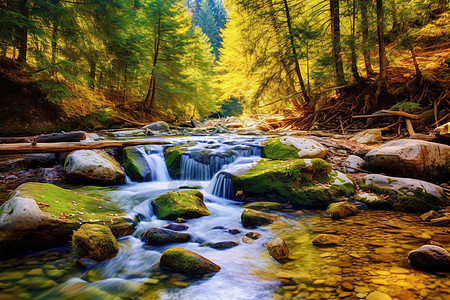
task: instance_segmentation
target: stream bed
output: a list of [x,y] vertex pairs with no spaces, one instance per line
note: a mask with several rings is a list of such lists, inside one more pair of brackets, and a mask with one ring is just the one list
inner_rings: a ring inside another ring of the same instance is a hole
[[[408,252],[430,242],[449,248],[450,240],[447,227],[434,227],[420,222],[418,215],[391,211],[369,210],[344,220],[333,220],[325,215],[324,211],[286,209],[280,213],[284,216],[273,224],[252,229],[244,228],[241,223],[242,203],[217,196],[226,196],[228,181],[212,176],[223,168],[238,168],[243,164],[258,161],[260,153],[259,145],[263,137],[220,137],[193,137],[184,139],[197,141],[196,147],[221,151],[235,151],[235,155],[216,161],[207,168],[186,157],[181,166],[181,179],[171,179],[165,166],[162,145],[146,152],[147,161],[151,162],[156,174],[150,182],[131,182],[111,189],[106,193],[133,217],[138,216],[140,220],[134,234],[119,239],[120,251],[116,257],[100,263],[90,270],[79,268],[75,262],[76,258],[69,247],[58,248],[0,261],[0,299],[239,299],[365,299],[372,291],[380,291],[396,299],[450,299],[450,272],[431,273],[413,269],[408,263],[407,256]],[[158,219],[153,212],[151,201],[158,196],[184,186],[197,188],[204,193],[205,203],[212,215],[186,221],[191,242],[158,246],[148,246],[140,240],[140,235],[149,228],[162,227],[172,222]],[[195,252],[218,264],[222,269],[214,275],[202,276],[192,276],[164,271],[159,268],[159,260],[163,251],[172,247],[181,247]],[[285,240],[290,249],[289,260],[281,263],[272,259],[263,244],[277,236]],[[330,248],[321,248],[312,245],[312,240],[319,232],[339,235],[345,238],[343,245]],[[208,247],[208,243],[231,241],[239,243],[237,247],[221,250]],[[251,244],[243,243],[242,238],[250,231],[261,233],[261,237]],[[168,138],[172,143],[180,139]]]

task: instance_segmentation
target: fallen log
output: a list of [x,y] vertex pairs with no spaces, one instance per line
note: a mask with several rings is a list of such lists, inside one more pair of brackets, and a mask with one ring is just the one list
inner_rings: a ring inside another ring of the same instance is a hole
[[66,142],[77,142],[86,139],[86,133],[83,131],[75,131],[71,132],[66,132],[46,134],[39,135],[35,136],[21,137],[0,137],[0,143],[23,143],[32,142],[34,139],[38,143],[43,143]]
[[170,142],[156,141],[128,140],[103,140],[105,141],[85,142],[69,142],[47,143],[40,143],[34,145],[29,143],[24,143],[6,144],[0,145],[0,154],[12,154],[35,153],[45,153],[68,152],[76,150],[89,149],[119,148],[130,146],[145,145],[161,145],[170,144]]

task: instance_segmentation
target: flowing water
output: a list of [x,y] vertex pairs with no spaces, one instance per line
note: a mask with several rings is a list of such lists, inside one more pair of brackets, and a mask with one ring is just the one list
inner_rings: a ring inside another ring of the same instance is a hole
[[[450,274],[441,272],[429,273],[412,269],[407,263],[407,253],[431,240],[448,248],[450,244],[449,235],[444,227],[433,227],[419,223],[417,215],[385,211],[367,211],[357,216],[338,221],[330,219],[320,211],[304,211],[286,210],[280,213],[284,216],[276,223],[250,230],[241,226],[240,216],[243,210],[241,203],[230,200],[232,193],[232,184],[227,174],[251,167],[259,158],[261,137],[213,137],[191,138],[198,142],[192,151],[207,149],[214,159],[209,159],[210,165],[190,152],[183,155],[186,159],[181,167],[181,179],[171,179],[164,162],[163,147],[140,148],[152,168],[152,181],[139,183],[129,182],[107,193],[132,216],[138,215],[141,221],[133,235],[119,239],[120,251],[115,258],[102,262],[90,270],[82,270],[75,263],[75,258],[68,248],[53,249],[6,260],[0,262],[0,299],[333,299],[344,298],[348,299],[365,298],[371,291],[380,291],[399,299],[450,299]],[[145,245],[138,237],[149,228],[166,226],[170,221],[158,220],[153,213],[151,202],[155,197],[183,186],[198,186],[205,196],[205,203],[212,215],[186,221],[192,238],[190,242],[153,247]],[[222,269],[214,275],[191,277],[181,274],[162,271],[158,265],[161,254],[164,250],[175,246],[190,250],[204,256],[219,265]],[[284,238],[291,250],[290,259],[283,263],[272,260],[263,244],[276,237]],[[338,248],[316,248],[310,242],[319,233],[338,234],[346,239]],[[213,249],[204,244],[224,241],[239,242],[239,246],[224,250]],[[262,234],[261,238],[250,244],[242,243],[242,237],[252,230]],[[238,229],[241,233],[231,234],[229,229]]]

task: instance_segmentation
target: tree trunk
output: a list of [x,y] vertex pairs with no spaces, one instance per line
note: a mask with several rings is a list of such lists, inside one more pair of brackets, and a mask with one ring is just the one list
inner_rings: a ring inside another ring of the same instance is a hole
[[411,55],[413,62],[416,73],[417,78],[420,82],[420,80],[422,76],[418,63],[416,58],[416,54],[412,45],[411,41],[408,41],[408,47],[411,53]]
[[[16,28],[17,34],[19,36],[17,46],[19,50],[17,61],[21,63],[26,63],[27,59],[28,39],[28,27],[24,26]],[[18,10],[25,18],[29,18],[28,5],[27,0],[19,0],[21,1],[17,1],[17,6]]]
[[128,80],[127,71],[127,64],[125,64],[124,71],[124,80],[123,97],[123,103],[125,104],[127,101],[127,78]]
[[153,66],[150,79],[149,88],[143,104],[145,110],[146,110],[150,115],[153,108],[155,100],[156,94],[156,83],[155,68],[158,62],[158,57],[160,49],[161,33],[161,16],[159,16],[158,20],[155,40],[154,45],[154,49]]
[[[53,67],[54,67],[56,63],[57,53],[57,36],[58,26],[56,22],[54,22],[53,25],[52,31],[51,50],[51,63]],[[52,74],[54,77],[56,76],[56,72],[53,70],[52,69]]]
[[366,0],[360,0],[361,16],[361,20],[362,42],[362,51],[367,75],[374,75],[375,73],[373,70],[371,63],[370,57],[370,53],[369,48],[370,50],[369,39],[369,28],[368,24],[367,5]]
[[390,0],[392,1],[391,4],[392,16],[393,22],[392,27],[392,31],[395,32],[400,23],[399,22],[397,16],[397,9],[395,0]]
[[342,56],[341,50],[340,29],[339,3],[339,0],[330,0],[330,11],[331,23],[332,41],[333,53],[335,65],[336,77],[337,81],[337,85],[344,85],[345,81]]
[[385,45],[384,30],[385,26],[384,21],[384,10],[383,1],[381,0],[376,0],[377,10],[377,30],[378,34],[379,54],[380,75],[380,79],[382,83],[386,83],[387,79],[387,61]]
[[309,44],[306,44],[306,54],[307,72],[307,83],[308,95],[309,97],[311,96],[311,92],[310,75],[309,57]]
[[89,64],[90,68],[89,77],[90,81],[89,85],[91,89],[91,90],[95,90],[95,86],[96,70],[96,61],[90,61]]
[[306,105],[310,105],[310,99],[306,90],[304,82],[301,73],[294,41],[294,37],[291,22],[291,20],[289,8],[287,1],[288,0],[283,0],[284,4],[287,23],[290,41],[290,44],[294,60],[295,66],[295,71],[297,75],[300,84],[301,90],[302,95],[306,104]]
[[352,19],[351,38],[350,42],[351,54],[351,72],[352,70],[353,77],[356,82],[359,82],[361,79],[358,72],[357,63],[357,58],[355,41],[356,15],[356,0],[353,0],[352,7]]

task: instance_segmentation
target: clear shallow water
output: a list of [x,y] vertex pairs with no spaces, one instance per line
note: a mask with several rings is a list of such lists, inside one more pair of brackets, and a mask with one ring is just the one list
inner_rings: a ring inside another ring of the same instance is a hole
[[[329,299],[366,297],[369,292],[379,290],[399,299],[450,299],[450,273],[428,273],[411,269],[406,258],[409,251],[427,243],[430,238],[448,248],[450,244],[449,234],[444,232],[445,228],[419,224],[417,216],[395,212],[371,211],[340,221],[332,220],[318,211],[285,211],[280,221],[271,225],[250,230],[242,227],[240,217],[243,210],[240,203],[226,199],[225,194],[214,191],[214,183],[189,179],[171,180],[165,174],[161,148],[146,152],[155,169],[164,175],[153,178],[152,182],[135,183],[131,182],[107,193],[133,216],[139,215],[141,220],[134,235],[119,239],[120,249],[117,257],[101,263],[89,271],[81,270],[76,266],[74,257],[68,248],[60,248],[0,262],[0,299],[216,299]],[[188,243],[150,247],[140,241],[139,236],[148,228],[165,226],[170,221],[158,220],[152,211],[151,200],[160,195],[187,185],[199,185],[211,215],[186,221],[193,239]],[[175,246],[188,249],[204,256],[223,268],[213,276],[193,277],[160,271],[158,265],[161,254],[164,250]],[[290,260],[281,264],[271,258],[264,247],[265,242],[276,237],[284,238],[291,250]],[[227,140],[210,137],[202,137],[196,147],[207,146],[217,146],[224,149],[238,145],[254,145],[260,142],[252,138],[242,138],[232,137]],[[316,248],[310,242],[318,233],[333,233],[345,237],[344,245],[332,248]],[[223,241],[240,242],[239,246],[225,250],[217,250],[201,244]],[[257,157],[238,157],[232,165],[223,166],[224,169],[233,170],[258,159]],[[249,230],[261,233],[262,237],[251,244],[242,243],[242,238]],[[342,288],[342,282],[350,282],[354,289],[348,292]],[[239,229],[241,233],[234,235],[229,233],[227,229]],[[213,196],[213,192],[224,197]]]

